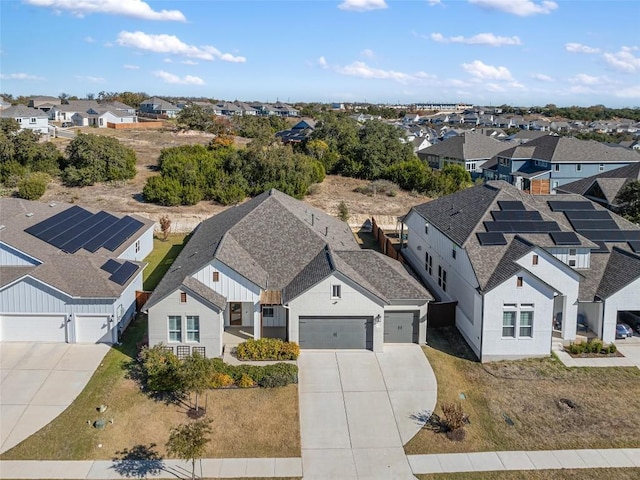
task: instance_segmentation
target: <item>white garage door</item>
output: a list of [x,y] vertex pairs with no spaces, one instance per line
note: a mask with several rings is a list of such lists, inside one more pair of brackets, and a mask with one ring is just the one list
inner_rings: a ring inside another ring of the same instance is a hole
[[30,315],[0,314],[1,333],[0,339],[3,341],[24,341],[47,342],[67,342],[66,329],[66,315]]
[[109,316],[86,316],[76,315],[75,318],[76,340],[77,343],[113,343],[110,329]]

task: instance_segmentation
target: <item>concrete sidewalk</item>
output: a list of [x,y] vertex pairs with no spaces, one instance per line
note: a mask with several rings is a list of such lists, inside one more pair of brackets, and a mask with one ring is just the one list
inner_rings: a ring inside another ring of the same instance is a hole
[[414,474],[421,474],[489,471],[524,470],[575,469],[604,468],[640,468],[640,448],[630,449],[595,449],[573,450],[523,451],[485,452],[449,454],[409,455],[408,459]]

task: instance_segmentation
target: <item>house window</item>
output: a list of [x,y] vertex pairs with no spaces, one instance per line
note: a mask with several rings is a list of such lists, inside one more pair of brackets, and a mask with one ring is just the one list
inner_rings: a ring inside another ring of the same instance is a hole
[[427,222],[425,225],[425,234],[426,234],[430,233],[428,232],[429,228],[429,224]]
[[428,273],[431,277],[432,275],[432,256],[428,254],[430,253],[425,252],[425,269]]
[[37,122],[36,118],[30,118],[30,123],[35,123]]
[[[527,311],[521,311],[520,314],[519,337],[532,337],[533,329],[533,311],[525,310]],[[503,327],[503,337],[504,335],[504,325]]]
[[332,298],[341,298],[341,285],[332,285],[332,295],[331,293]]
[[452,258],[455,259],[456,259],[456,249],[455,245],[452,249]]
[[556,163],[555,165],[554,163],[554,170],[555,172],[559,172],[560,170],[560,164]]
[[187,342],[200,342],[200,335],[199,316],[186,316],[186,328]]
[[219,272],[215,271],[213,272],[212,273],[212,281],[215,282],[219,282]]
[[599,163],[599,171],[602,172],[605,170],[605,165],[601,163],[600,165]]
[[264,317],[273,317],[274,315],[274,308],[272,307],[263,307],[262,312]]
[[515,338],[515,329],[516,315],[516,311],[503,311],[503,318],[502,337],[508,337]]
[[576,249],[569,249],[569,255],[571,256],[575,256],[577,252]]
[[140,244],[140,240],[139,240],[135,242],[135,253],[139,253],[141,247]]
[[582,170],[582,165],[580,164],[576,164],[576,170],[577,172],[581,172]]
[[569,266],[574,267],[576,266],[576,260],[569,260]]
[[181,316],[168,316],[168,341],[171,342],[178,342],[178,343],[182,341],[181,330]]
[[534,254],[532,258],[532,264],[534,265],[538,265],[539,259],[538,255]]
[[523,285],[523,277],[519,276],[518,278],[517,276],[517,287],[522,287]]
[[446,292],[447,274],[446,270],[444,270],[440,265],[438,268],[438,284],[442,289],[442,290]]
[[187,301],[187,296],[186,292],[180,292],[180,303],[186,303]]

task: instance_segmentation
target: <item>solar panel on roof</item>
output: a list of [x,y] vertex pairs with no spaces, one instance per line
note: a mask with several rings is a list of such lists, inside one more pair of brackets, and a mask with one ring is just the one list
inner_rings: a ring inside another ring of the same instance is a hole
[[595,208],[591,202],[583,201],[548,201],[548,205],[549,205],[552,211],[582,210],[594,210]]
[[61,212],[24,230],[28,233],[37,237],[41,233],[45,231],[55,225],[78,213],[79,211],[84,210],[80,206],[75,205]]
[[626,236],[627,232],[620,230],[585,230],[578,232],[582,235],[586,237],[595,242],[603,241],[604,242],[624,242],[628,240]]
[[105,242],[103,246],[110,251],[114,251],[137,231],[143,226],[143,223],[131,217],[124,217],[129,219],[129,223],[127,223],[123,229],[119,231],[116,235],[112,236],[109,240]]
[[112,226],[113,224],[117,222],[118,218],[101,210],[95,217],[100,216],[101,220],[97,221],[94,225],[62,246],[61,249],[69,253],[74,253],[84,246],[84,244],[92,240]]
[[553,241],[557,245],[580,245],[580,241],[577,236],[574,232],[552,232],[549,234]]
[[82,246],[85,250],[93,253],[103,246],[104,242],[105,242],[119,231],[122,227],[122,219],[118,219],[116,216],[111,219],[107,219],[108,224],[106,228],[102,229],[98,232],[90,239],[85,242]]
[[640,230],[631,230],[629,231],[624,231],[625,235],[625,239],[629,241],[640,241]]
[[605,220],[604,219],[590,220],[582,219],[584,220],[575,220],[571,219],[570,222],[573,228],[578,231],[585,230],[614,230],[618,229],[618,225],[613,219]]
[[67,231],[67,230],[72,229],[79,223],[94,215],[90,212],[83,209],[81,211],[71,217],[68,218],[56,225],[39,234],[38,238],[50,244],[51,240]]
[[636,253],[640,253],[640,241],[629,241],[628,244],[632,251]]
[[560,230],[560,228],[556,222],[552,221],[497,221],[493,222],[485,221],[484,224],[486,230],[490,232],[517,233],[547,233]]
[[506,245],[507,243],[506,239],[502,233],[492,232],[479,232],[476,234],[481,245],[485,246],[498,245]]
[[106,263],[101,266],[101,269],[111,274],[115,273],[122,265],[121,263],[113,259],[109,259]]
[[88,217],[83,220],[80,220],[70,228],[50,240],[49,243],[61,249],[68,242],[84,232],[102,219],[101,214],[96,214]]
[[570,220],[605,220],[612,219],[609,211],[603,210],[570,210],[564,212],[565,216]]
[[541,214],[537,211],[515,210],[503,210],[499,211],[492,211],[491,214],[494,220],[499,221],[529,221],[542,220]]
[[593,249],[592,248],[591,253],[608,253],[609,251],[608,247],[606,246],[605,242],[599,241],[594,242],[598,245],[598,248],[597,249]]
[[525,208],[522,202],[520,201],[498,201],[498,204],[501,210],[525,210]]
[[109,281],[110,280],[120,285],[124,285],[127,281],[139,267],[135,264],[127,261],[117,270],[109,277]]

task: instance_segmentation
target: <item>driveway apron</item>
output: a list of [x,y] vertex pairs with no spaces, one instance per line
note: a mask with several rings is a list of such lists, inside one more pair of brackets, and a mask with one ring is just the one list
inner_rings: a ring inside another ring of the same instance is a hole
[[378,354],[368,351],[345,350],[341,351],[304,350],[298,361],[300,372],[299,392],[303,471],[305,479],[335,478],[348,479],[414,479],[403,447],[420,429],[427,414],[434,409],[436,401],[436,383],[434,374],[420,347],[416,345],[387,345],[383,353]]

